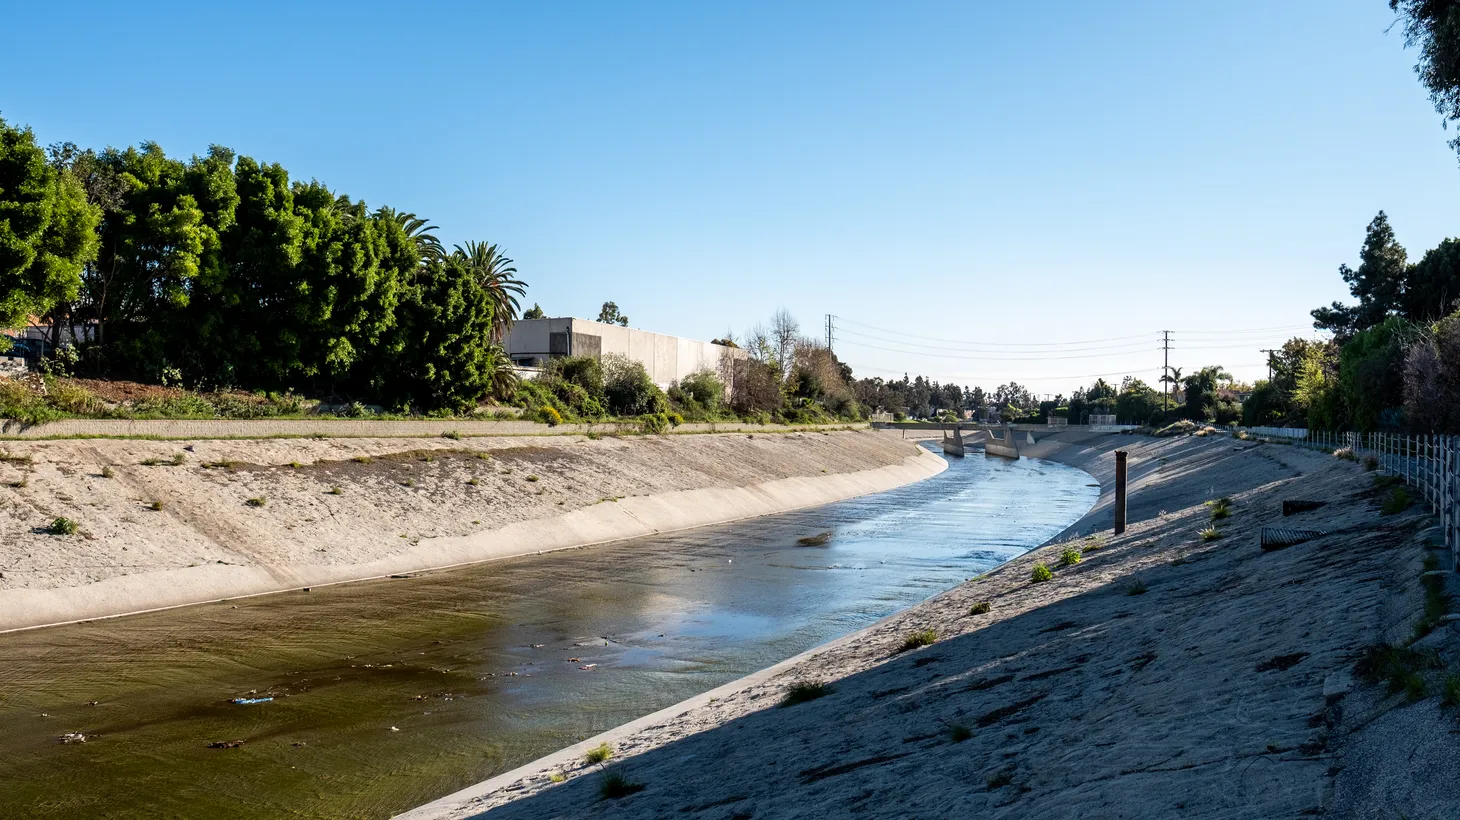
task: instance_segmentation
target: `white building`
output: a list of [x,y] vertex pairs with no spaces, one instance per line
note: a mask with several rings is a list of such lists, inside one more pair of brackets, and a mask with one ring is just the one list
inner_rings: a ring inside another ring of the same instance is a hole
[[596,358],[609,354],[619,354],[642,363],[653,381],[662,388],[702,369],[720,373],[723,358],[736,359],[747,357],[745,351],[737,348],[571,317],[518,320],[512,325],[504,344],[510,358],[518,367],[543,367],[550,359],[568,356],[592,356]]

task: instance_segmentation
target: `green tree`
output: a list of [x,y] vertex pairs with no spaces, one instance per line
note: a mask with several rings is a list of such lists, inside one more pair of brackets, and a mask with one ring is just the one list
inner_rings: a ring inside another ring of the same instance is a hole
[[1420,262],[1409,267],[1401,303],[1402,315],[1414,322],[1433,322],[1450,314],[1460,303],[1460,240],[1448,237],[1435,248],[1426,252]]
[[1402,422],[1402,409],[1404,402],[1404,367],[1407,348],[1422,337],[1417,327],[1400,317],[1391,317],[1382,323],[1356,334],[1342,347],[1339,359],[1338,378],[1347,412],[1346,426],[1363,432],[1381,428],[1396,429]]
[[546,318],[546,314],[537,303],[534,303],[533,307],[523,313],[521,318],[526,319],[541,319]]
[[603,303],[597,321],[609,324],[617,324],[621,326],[626,326],[630,323],[628,317],[620,313],[618,306],[613,301]]
[[442,261],[433,261],[420,271],[403,298],[398,314],[399,353],[387,385],[387,394],[429,411],[467,409],[491,389],[499,364],[489,341],[493,320],[490,296],[479,286],[470,268],[459,258],[449,257]]
[[1160,393],[1139,379],[1130,378],[1123,384],[1120,392],[1115,401],[1114,409],[1118,422],[1141,424],[1148,422],[1161,408]]
[[518,298],[525,294],[526,284],[516,278],[517,270],[513,265],[513,260],[503,254],[499,245],[482,242],[469,241],[463,246],[455,246],[454,254],[465,261],[481,288],[487,292],[492,302],[495,319],[492,334],[494,342],[503,339],[518,315],[519,308]]
[[1340,340],[1380,323],[1400,308],[1408,271],[1406,251],[1397,241],[1385,213],[1381,210],[1367,227],[1365,240],[1360,252],[1360,265],[1352,269],[1346,264],[1340,265],[1339,272],[1359,304],[1350,307],[1334,301],[1329,307],[1317,308],[1311,312],[1315,328],[1332,331]]
[[[1460,120],[1460,5],[1452,0],[1390,0],[1389,4],[1403,22],[1406,46],[1420,48],[1420,57],[1415,69],[1423,85],[1429,90],[1431,102],[1447,123]],[[1449,144],[1460,153],[1460,135]]]
[[79,291],[83,266],[94,258],[97,248],[96,228],[101,210],[87,201],[85,189],[74,173],[51,166],[30,130],[13,127],[0,118],[0,326],[13,327],[25,321],[29,314],[47,315],[56,304],[74,299]]
[[1232,379],[1231,375],[1219,366],[1207,366],[1184,380],[1185,402],[1185,410],[1188,417],[1194,420],[1212,421],[1217,419],[1218,401],[1218,386],[1221,381]]
[[443,245],[433,232],[440,228],[429,223],[428,219],[417,217],[414,213],[400,212],[388,207],[383,207],[378,214],[383,218],[392,220],[401,228],[414,245],[417,256],[417,265],[416,272],[421,272],[429,263],[443,260],[446,256]]

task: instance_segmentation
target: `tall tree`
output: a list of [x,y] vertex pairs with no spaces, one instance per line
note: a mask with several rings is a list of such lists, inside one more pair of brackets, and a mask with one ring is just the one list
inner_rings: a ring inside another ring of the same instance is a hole
[[1311,312],[1315,328],[1332,331],[1339,339],[1346,339],[1355,333],[1376,325],[1397,310],[1403,297],[1408,268],[1406,251],[1397,241],[1386,214],[1381,210],[1367,227],[1365,240],[1360,252],[1360,265],[1352,269],[1346,264],[1340,265],[1339,272],[1359,304],[1350,307],[1334,301],[1329,307],[1317,308]]
[[[1460,4],[1452,0],[1390,0],[1389,5],[1403,23],[1406,46],[1420,48],[1420,56],[1415,69],[1422,83],[1430,91],[1430,99],[1446,123],[1460,120]],[[1449,144],[1460,153],[1460,135]]]
[[513,260],[503,254],[499,245],[482,242],[469,241],[463,246],[455,246],[454,255],[464,260],[479,286],[488,294],[493,306],[494,320],[492,339],[500,343],[520,312],[518,298],[525,295],[526,284],[517,278],[517,270],[513,265]]
[[48,313],[58,302],[73,300],[80,288],[82,267],[95,256],[97,245],[95,229],[100,217],[99,209],[87,201],[85,189],[73,173],[49,164],[44,151],[39,148],[30,129],[12,127],[0,118],[0,327],[13,327],[25,321],[27,315]]
[[617,324],[621,326],[626,326],[630,323],[628,317],[622,314],[615,302],[609,301],[602,305],[597,321],[608,324]]

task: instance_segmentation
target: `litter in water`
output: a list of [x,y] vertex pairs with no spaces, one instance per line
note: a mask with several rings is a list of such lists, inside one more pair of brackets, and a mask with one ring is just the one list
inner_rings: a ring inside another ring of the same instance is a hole
[[60,741],[67,744],[78,743],[84,743],[88,740],[84,734],[77,732],[69,732],[60,736]]

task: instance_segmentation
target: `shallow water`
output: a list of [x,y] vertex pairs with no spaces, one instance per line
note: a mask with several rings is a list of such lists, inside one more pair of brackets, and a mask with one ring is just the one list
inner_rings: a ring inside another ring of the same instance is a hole
[[[1099,492],[1084,472],[1047,462],[972,456],[931,479],[883,494],[756,520],[582,549],[495,562],[416,578],[375,581],[0,636],[0,817],[194,818],[383,817],[420,804],[843,635],[996,566],[1057,534],[1091,508]],[[830,531],[825,546],[799,546],[797,540]],[[232,698],[273,696],[272,702],[238,706]],[[59,742],[66,731],[88,735],[84,745]],[[237,748],[207,748],[210,742],[244,740]]]

